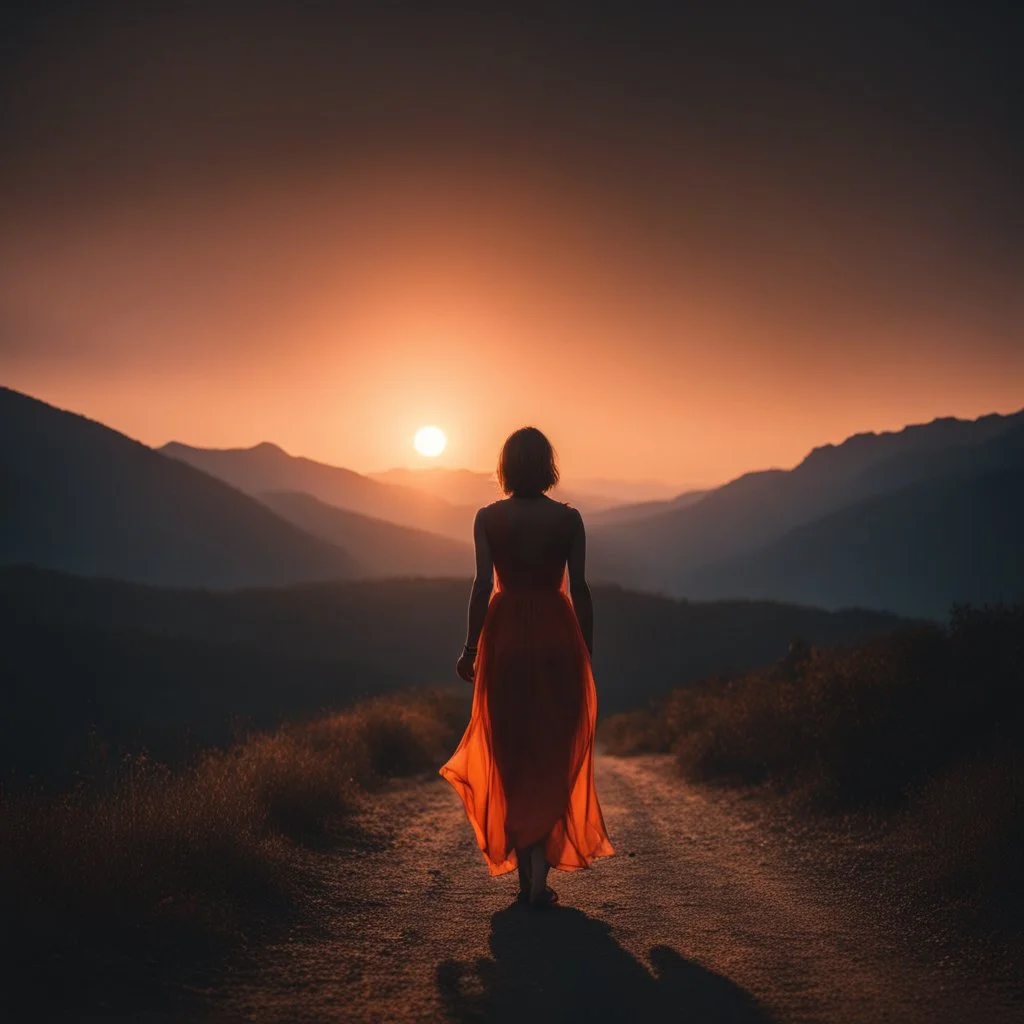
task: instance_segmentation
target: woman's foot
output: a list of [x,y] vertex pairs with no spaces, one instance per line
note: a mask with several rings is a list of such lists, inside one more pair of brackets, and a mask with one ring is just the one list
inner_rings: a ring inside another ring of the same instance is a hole
[[545,887],[538,897],[529,899],[529,905],[534,908],[539,908],[548,907],[558,903],[559,898],[557,893],[549,887]]
[[550,887],[546,887],[535,902],[532,898],[528,889],[520,888],[513,903],[538,907],[549,906],[559,902],[559,898],[557,892]]

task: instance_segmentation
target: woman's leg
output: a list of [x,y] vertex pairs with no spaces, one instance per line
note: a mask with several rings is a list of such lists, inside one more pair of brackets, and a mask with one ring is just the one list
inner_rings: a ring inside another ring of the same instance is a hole
[[549,867],[544,855],[544,847],[542,842],[530,847],[530,885],[529,890],[531,904],[540,902],[547,889],[547,878]]
[[531,887],[531,848],[516,849],[518,875],[519,879],[520,893],[524,897],[529,898]]

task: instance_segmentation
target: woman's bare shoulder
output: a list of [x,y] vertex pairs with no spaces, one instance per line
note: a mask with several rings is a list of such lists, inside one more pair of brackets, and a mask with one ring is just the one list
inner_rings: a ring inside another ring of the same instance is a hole
[[581,512],[573,505],[568,502],[556,502],[565,517],[573,523],[583,523],[583,518]]
[[506,503],[507,499],[498,499],[486,505],[482,506],[476,511],[476,517],[486,520],[494,515],[498,508]]

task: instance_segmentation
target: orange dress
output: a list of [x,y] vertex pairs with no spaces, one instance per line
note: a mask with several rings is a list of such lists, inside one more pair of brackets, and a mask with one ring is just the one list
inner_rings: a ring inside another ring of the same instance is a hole
[[595,788],[593,776],[593,744],[596,716],[596,694],[589,654],[566,588],[567,537],[564,545],[553,544],[542,564],[525,568],[517,563],[499,516],[497,527],[487,533],[494,561],[495,585],[479,642],[471,719],[456,751],[440,771],[460,796],[491,874],[496,876],[516,868],[516,851],[542,841],[548,864],[563,871],[584,868],[596,857],[612,854]]

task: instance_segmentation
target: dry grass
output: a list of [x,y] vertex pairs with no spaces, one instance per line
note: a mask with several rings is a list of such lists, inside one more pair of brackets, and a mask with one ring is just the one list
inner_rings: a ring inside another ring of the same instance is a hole
[[675,734],[657,713],[647,710],[636,710],[612,715],[601,722],[598,736],[601,748],[604,752],[614,755],[632,755],[667,752],[675,738]]
[[904,846],[928,849],[934,887],[963,891],[978,906],[1011,908],[1019,924],[1024,918],[1024,901],[1017,895],[1016,868],[1024,851],[1024,606],[954,609],[949,628],[921,627],[907,629],[848,648],[818,649],[795,641],[787,657],[774,666],[733,679],[714,679],[695,687],[674,690],[652,710],[612,717],[603,723],[601,735],[609,752],[624,754],[658,751],[674,753],[683,776],[694,781],[740,785],[767,785],[812,808],[827,811],[880,807],[900,812]]
[[466,714],[463,698],[441,692],[378,699],[306,724],[283,727],[275,733],[250,736],[226,751],[208,751],[189,770],[174,772],[141,756],[126,760],[104,781],[52,799],[22,795],[0,801],[0,903],[14,938],[17,932],[89,931],[101,923],[116,929],[157,928],[172,923],[204,931],[237,929],[255,911],[288,892],[289,844],[339,828],[382,778],[432,770],[444,760]]
[[961,758],[977,755],[997,743],[1015,747],[1024,737],[1024,607],[956,610],[949,628],[924,626],[906,629],[847,648],[817,648],[795,641],[786,657],[776,665],[732,679],[714,679],[697,686],[673,690],[653,710],[612,717],[602,724],[602,737],[610,752],[624,754],[654,751],[673,751],[684,775],[692,780],[744,784],[768,783],[786,791],[796,790],[822,804],[840,807],[903,800],[909,788],[940,773]]
[[1024,751],[1001,746],[984,754],[962,759],[912,793],[895,841],[921,850],[919,882],[927,888],[953,896],[974,916],[981,915],[1004,927],[1020,928],[1024,922],[1024,894],[1018,881],[1024,845]]

